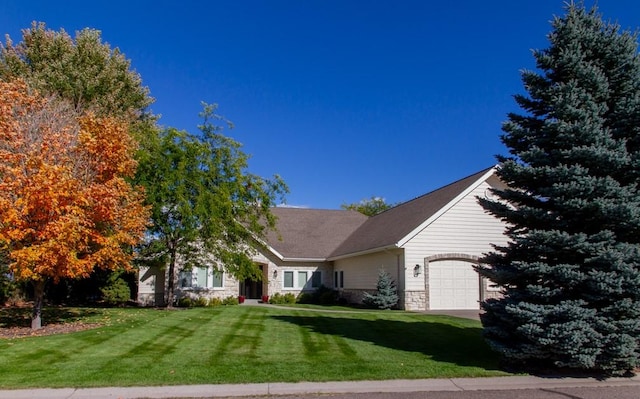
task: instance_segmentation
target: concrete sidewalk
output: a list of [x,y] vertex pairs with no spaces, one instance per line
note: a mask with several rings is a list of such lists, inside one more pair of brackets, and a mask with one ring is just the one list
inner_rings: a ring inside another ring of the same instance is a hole
[[403,380],[336,382],[271,383],[231,385],[198,385],[143,387],[80,388],[6,390],[0,391],[0,399],[111,399],[120,398],[124,399],[145,398],[206,398],[275,395],[361,393],[378,392],[409,392],[462,391],[559,388],[586,387],[637,386],[640,393],[640,376],[628,378],[612,378],[604,380],[589,378],[544,378],[529,376],[511,376],[507,377]]

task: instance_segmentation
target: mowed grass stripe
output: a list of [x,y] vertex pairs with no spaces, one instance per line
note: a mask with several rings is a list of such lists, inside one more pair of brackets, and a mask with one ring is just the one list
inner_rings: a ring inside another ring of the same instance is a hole
[[139,385],[278,382],[410,378],[461,377],[505,375],[497,370],[497,359],[482,340],[480,325],[477,321],[400,312],[374,312],[336,313],[267,307],[233,306],[169,311],[149,309],[99,309],[93,318],[106,320],[104,327],[66,335],[0,340],[0,388],[41,387],[124,386]]
[[[176,349],[185,338],[205,330],[202,322],[215,316],[214,312],[199,314],[186,311],[163,311],[146,309],[141,311],[135,310],[121,314],[112,321],[113,325],[72,334],[27,339],[41,341],[47,349],[39,348],[34,352],[29,348],[20,356],[12,358],[13,366],[29,372],[12,373],[8,369],[0,378],[4,383],[4,376],[13,376],[16,382],[38,384],[46,379],[52,381],[54,386],[83,386],[88,381],[97,381],[86,385],[103,385],[105,380],[113,384],[122,382],[126,385],[134,384],[135,373],[174,367],[175,359],[185,357],[185,352],[176,353]],[[36,374],[36,378],[29,381],[29,374]],[[43,351],[51,352],[48,357],[43,357]]]
[[215,361],[219,361],[230,357],[249,358],[255,358],[260,347],[265,327],[264,308],[235,307],[237,308],[231,309],[231,319],[227,321],[229,328],[225,330],[217,344],[217,348],[214,354]]
[[[98,354],[100,346],[104,346],[111,351],[116,346],[108,341],[118,340],[123,330],[140,331],[141,323],[133,316],[129,322],[118,313],[113,321],[108,319],[107,324],[114,323],[116,326],[103,327],[80,332],[73,334],[68,334],[7,340],[7,349],[13,346],[32,341],[38,345],[19,345],[23,350],[5,351],[10,363],[18,363],[27,367],[36,369],[50,367],[52,363],[65,362],[83,356],[86,350],[94,356]],[[110,331],[105,333],[105,327]],[[0,371],[2,371],[2,364],[0,364]],[[0,340],[0,346],[4,342]],[[6,355],[4,349],[2,355]],[[117,309],[115,313],[121,312]]]

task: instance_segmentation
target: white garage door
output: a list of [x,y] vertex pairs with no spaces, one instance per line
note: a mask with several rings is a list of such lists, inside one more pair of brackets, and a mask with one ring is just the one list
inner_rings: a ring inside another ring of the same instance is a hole
[[434,310],[439,309],[479,309],[480,288],[479,287],[479,275],[473,268],[473,263],[456,260],[443,260],[439,261],[429,262],[429,308]]

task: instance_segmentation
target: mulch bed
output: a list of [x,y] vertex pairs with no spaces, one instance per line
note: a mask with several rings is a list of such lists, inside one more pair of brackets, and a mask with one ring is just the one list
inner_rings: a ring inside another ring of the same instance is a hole
[[87,323],[79,321],[75,322],[58,323],[50,324],[46,324],[41,328],[37,330],[33,330],[29,327],[14,327],[0,328],[0,339],[11,339],[34,336],[44,336],[49,335],[69,333],[96,328],[102,326],[98,323]]

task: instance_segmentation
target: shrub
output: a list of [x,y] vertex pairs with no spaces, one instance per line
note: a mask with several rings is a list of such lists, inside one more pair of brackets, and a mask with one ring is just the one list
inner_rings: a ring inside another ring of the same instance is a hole
[[278,293],[274,293],[269,299],[269,303],[272,304],[284,304],[284,297],[282,294]]
[[204,307],[208,305],[209,300],[205,297],[203,297],[201,296],[194,300],[193,305],[195,307]]
[[296,296],[292,293],[285,293],[283,297],[284,303],[289,304],[295,304],[296,302]]
[[237,297],[235,296],[227,296],[222,302],[223,305],[239,305],[239,301]]
[[338,292],[328,287],[322,285],[314,291],[309,293],[305,292],[298,295],[297,302],[300,303],[312,304],[323,305],[332,305],[337,303],[338,297]]
[[221,299],[217,297],[213,297],[209,299],[207,306],[212,307],[214,307],[221,306],[223,303],[222,299]]
[[0,271],[0,305],[7,303],[9,303],[12,298],[15,298],[20,296],[18,285],[8,274],[4,274]]
[[182,297],[178,300],[177,305],[179,307],[183,307],[188,308],[193,307],[193,300],[189,297]]
[[103,299],[107,304],[112,305],[122,305],[126,303],[130,300],[131,294],[130,289],[128,285],[122,278],[117,278],[110,282],[105,286],[100,289]]
[[313,303],[313,295],[310,293],[306,292],[302,292],[298,295],[297,299],[297,303],[304,304],[309,304]]
[[324,305],[333,305],[337,303],[338,297],[338,292],[326,286],[322,285],[318,289],[314,294],[315,300],[317,304]]

